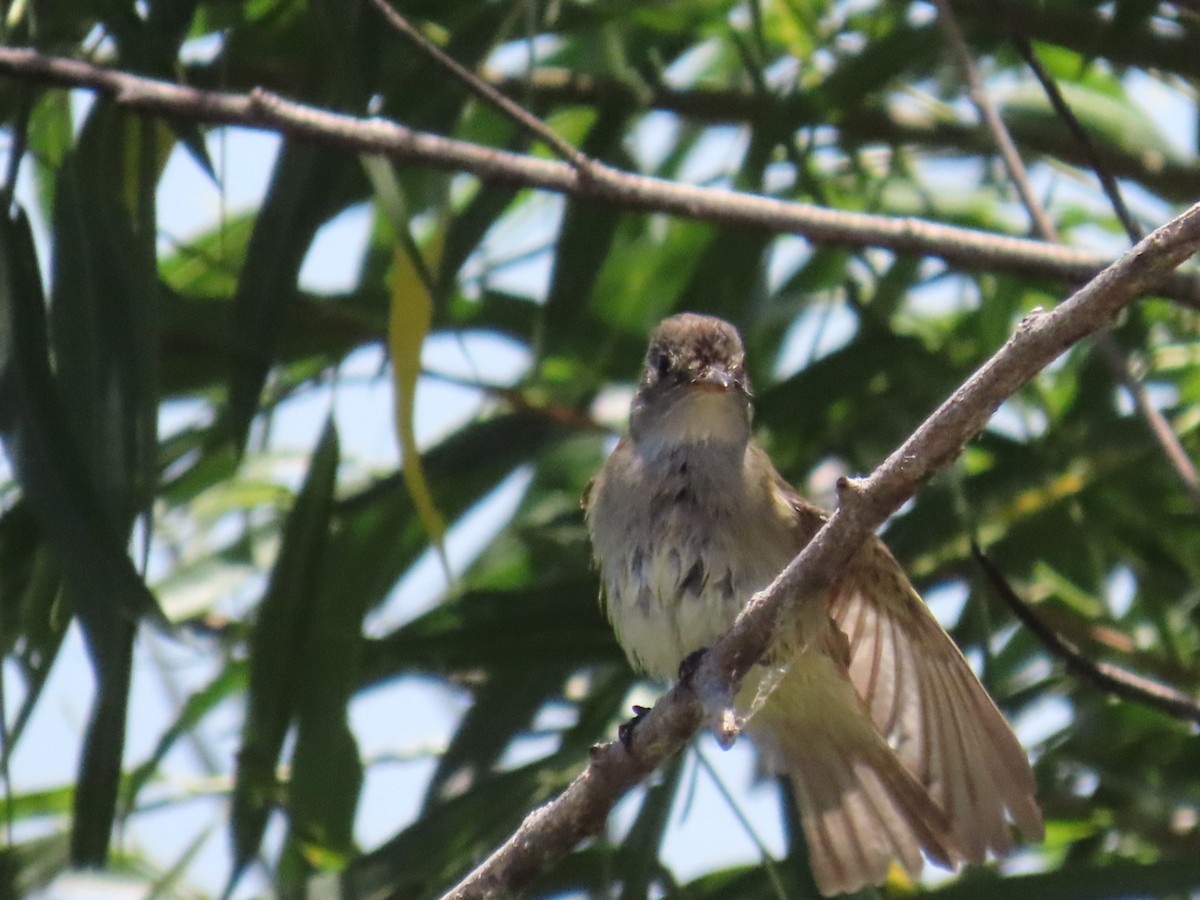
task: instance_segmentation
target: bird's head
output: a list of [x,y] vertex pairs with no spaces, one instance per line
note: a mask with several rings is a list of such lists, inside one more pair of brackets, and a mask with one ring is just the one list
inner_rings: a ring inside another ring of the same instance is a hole
[[652,333],[641,380],[631,409],[630,432],[636,442],[672,446],[703,443],[744,444],[749,440],[752,408],[750,384],[745,371],[743,345],[737,330],[728,322],[712,316],[684,313],[664,320]]

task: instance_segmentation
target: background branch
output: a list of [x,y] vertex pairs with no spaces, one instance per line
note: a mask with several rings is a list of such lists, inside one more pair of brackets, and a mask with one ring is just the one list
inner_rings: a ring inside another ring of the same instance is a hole
[[938,23],[946,37],[947,42],[963,69],[970,99],[992,137],[1010,178],[1033,222],[1034,230],[1042,240],[1051,243],[1059,243],[1059,237],[1046,211],[1034,193],[1026,170],[1015,145],[997,110],[988,95],[971,52],[964,39],[949,0],[934,0],[938,10]]
[[407,38],[475,94],[545,143],[562,159],[578,169],[587,170],[592,163],[587,157],[525,109],[441,50],[385,0],[371,0],[372,4],[393,28]]
[[[584,175],[571,165],[493,149],[419,131],[379,119],[363,119],[299,104],[259,89],[245,95],[204,91],[21,48],[0,48],[0,72],[14,77],[99,91],[126,109],[203,123],[235,125],[269,131],[350,151],[382,154],[396,161],[473,174],[486,182],[529,187],[607,203],[623,209],[665,213],[718,224],[742,226],[800,235],[817,242],[878,247],[899,253],[938,257],[951,266],[1034,275],[1072,283],[1084,282],[1109,263],[1107,258],[1088,251],[938,224],[913,218],[895,218],[842,211],[754,195],[688,185],[624,172],[594,161]],[[1174,272],[1156,287],[1164,296],[1200,308],[1200,274]]]
[[[1200,510],[1200,474],[1164,415],[1153,403],[1144,385],[1133,373],[1127,356],[1110,332],[1098,337],[1098,350],[1144,420],[1187,492],[1193,506]],[[1101,158],[1087,132],[1074,114],[1054,79],[1042,65],[1030,41],[1022,34],[1014,32],[1012,40],[1022,58],[1038,80],[1054,110],[1065,124],[1100,183],[1131,243],[1141,240],[1144,233],[1125,203],[1118,183]]]
[[1122,699],[1155,709],[1175,718],[1200,724],[1200,703],[1176,689],[1106,662],[1091,660],[1046,623],[1013,589],[997,565],[972,541],[972,553],[986,575],[995,594],[1000,597],[1019,620],[1057,658],[1062,660],[1070,673],[1100,690]]

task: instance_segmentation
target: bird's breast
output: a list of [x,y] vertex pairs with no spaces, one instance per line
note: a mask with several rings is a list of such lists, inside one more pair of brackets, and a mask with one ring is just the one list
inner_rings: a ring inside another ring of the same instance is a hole
[[787,506],[771,490],[771,479],[762,479],[744,455],[692,447],[641,454],[624,445],[609,458],[589,502],[588,520],[604,586],[607,611],[619,641],[634,664],[654,677],[673,678],[685,656],[712,643],[726,631],[752,594],[770,582],[795,552],[795,531]]

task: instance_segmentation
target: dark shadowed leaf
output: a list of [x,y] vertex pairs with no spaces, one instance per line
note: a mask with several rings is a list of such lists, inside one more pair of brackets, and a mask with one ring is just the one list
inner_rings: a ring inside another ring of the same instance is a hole
[[268,817],[279,801],[276,771],[287,730],[295,722],[301,699],[302,671],[309,663],[304,654],[314,622],[312,617],[328,534],[339,456],[336,430],[329,422],[310,462],[307,478],[288,517],[269,586],[261,604],[250,640],[251,654],[246,716],[233,796],[232,819],[234,862],[231,884],[237,880],[247,863],[257,852]]

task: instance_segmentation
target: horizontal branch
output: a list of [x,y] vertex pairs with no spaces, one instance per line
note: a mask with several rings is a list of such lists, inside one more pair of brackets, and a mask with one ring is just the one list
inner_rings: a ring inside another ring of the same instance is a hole
[[[610,104],[671,113],[690,120],[709,124],[748,125],[761,122],[787,123],[789,130],[828,125],[827,103],[803,90],[782,96],[745,89],[632,84],[616,78],[597,77],[554,67],[542,67],[522,77],[492,78],[492,83],[511,97],[520,97],[536,108],[572,105],[602,107]],[[994,149],[988,130],[975,123],[944,117],[912,108],[886,106],[873,101],[843,109],[836,123],[838,142],[852,145],[878,143],[925,148],[929,150],[987,154]],[[1118,177],[1133,180],[1165,200],[1182,203],[1200,196],[1200,162],[1180,155],[1150,156],[1110,142],[1097,148],[1106,168]],[[1045,126],[1043,121],[1012,120],[1007,126],[1025,154],[1042,154],[1087,169],[1089,160],[1069,134]]]
[[769,586],[752,599],[729,632],[706,653],[690,683],[675,685],[638,724],[627,747],[618,742],[596,748],[588,768],[553,802],[531,813],[511,838],[447,895],[447,900],[510,896],[583,839],[598,833],[619,798],[683,745],[708,716],[719,739],[729,742],[737,735],[737,724],[730,708],[741,679],[767,649],[778,618],[786,614],[803,627],[805,617],[824,616],[822,604],[806,600],[820,596],[835,582],[861,544],[937,470],[949,465],[1008,397],[1078,340],[1110,324],[1124,306],[1160,281],[1200,247],[1200,208],[1199,204],[1149,236],[1066,301],[1050,312],[1035,312],[1024,319],[1014,335],[865,480],[842,480],[838,509],[806,547]]
[[[1077,283],[1086,281],[1107,264],[1108,258],[1088,251],[944,225],[913,218],[896,218],[835,210],[756,195],[688,185],[629,173],[595,162],[582,171],[567,164],[499,150],[418,131],[380,119],[365,119],[303,105],[259,89],[243,94],[206,91],[118,71],[67,58],[47,56],[26,48],[0,48],[0,73],[27,80],[94,90],[126,109],[177,119],[266,130],[355,152],[380,154],[399,162],[473,174],[485,182],[517,185],[610,204],[624,209],[668,214],[724,225],[742,226],[799,235],[817,242],[889,249],[895,253],[937,257],[953,267],[1015,273]],[[1200,308],[1200,274],[1172,273],[1156,287],[1165,296]]]

